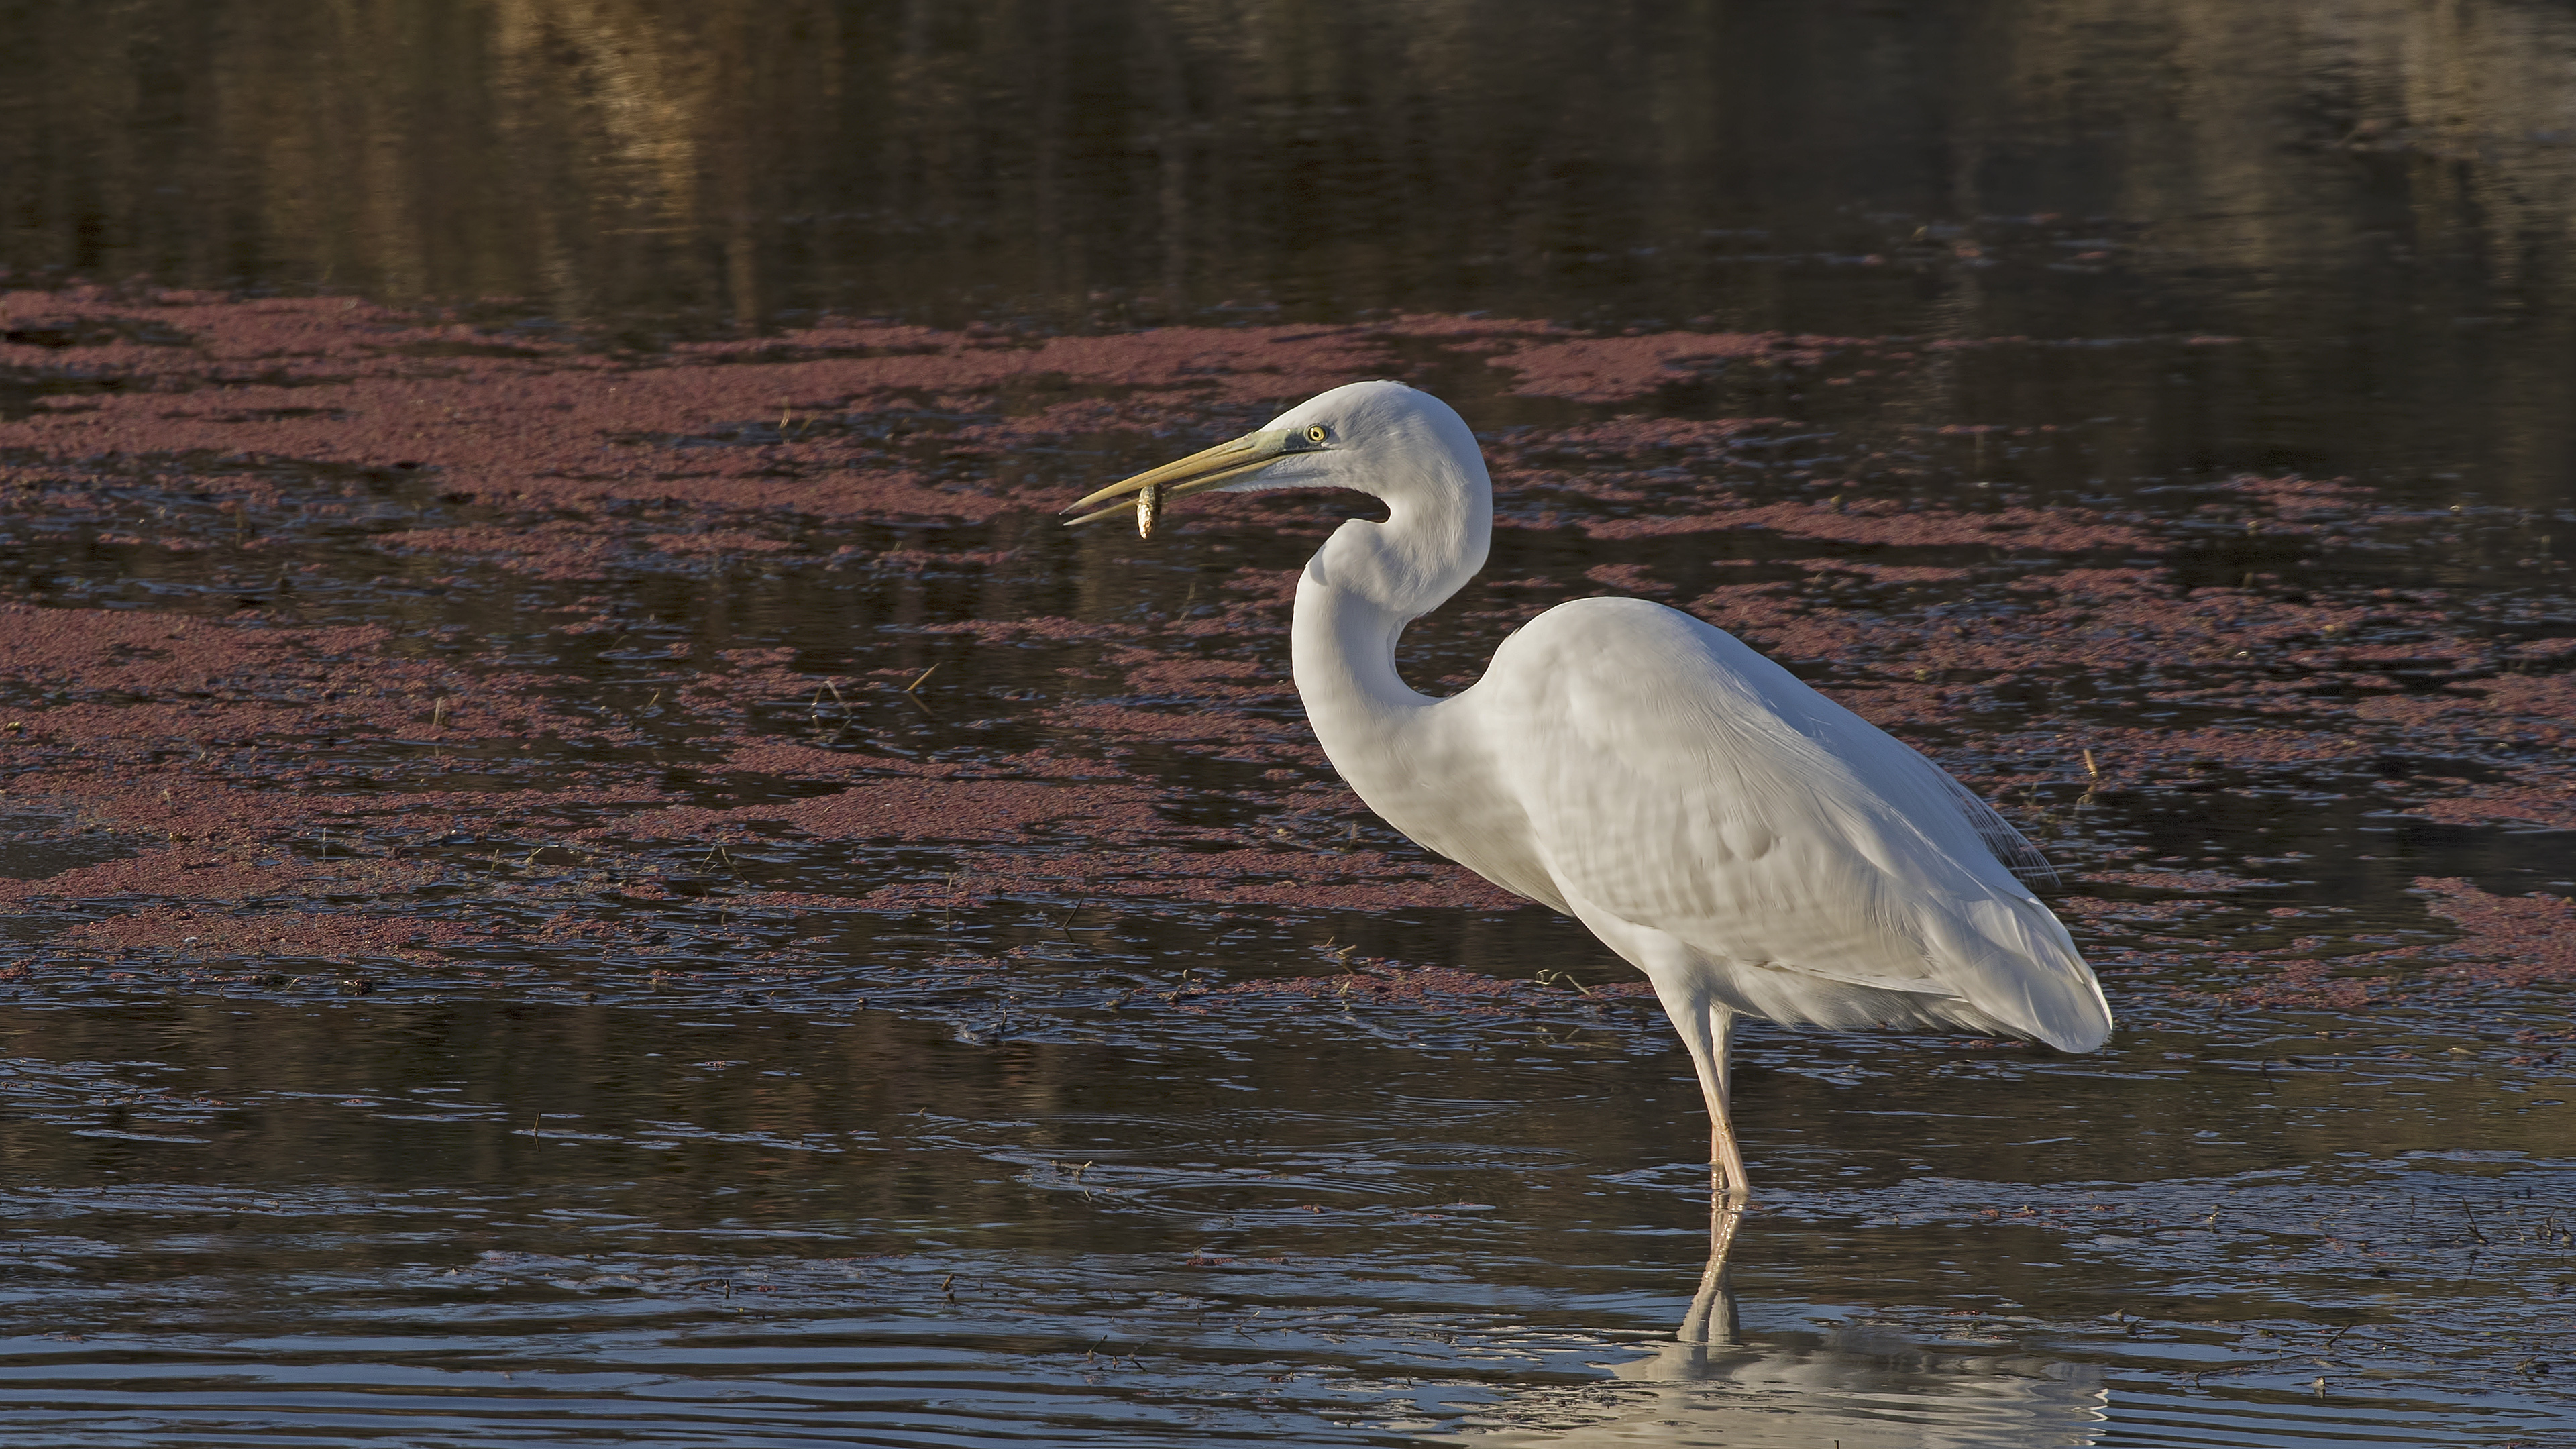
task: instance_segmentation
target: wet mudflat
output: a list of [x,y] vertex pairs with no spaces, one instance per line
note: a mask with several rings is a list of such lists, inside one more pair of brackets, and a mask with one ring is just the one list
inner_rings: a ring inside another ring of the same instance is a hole
[[[2310,83],[2281,128],[2133,135],[2099,187],[2027,74],[2015,123],[1946,119],[1985,191],[1944,197],[1810,154],[1817,189],[1897,198],[1875,212],[1739,176],[1688,228],[1574,199],[1437,277],[1445,233],[1303,251],[1211,200],[1280,138],[1213,127],[1161,164],[1162,258],[1073,198],[1125,196],[1080,144],[1034,194],[1081,247],[932,265],[947,233],[867,232],[872,283],[762,206],[724,285],[568,231],[561,293],[455,308],[400,294],[401,249],[353,222],[371,297],[263,253],[244,283],[171,255],[74,257],[0,299],[0,1213],[0,1428],[34,1443],[1289,1444],[2576,1445],[2576,1176],[2567,1097],[2576,960],[2576,595],[2564,264],[2528,242],[2565,210],[2565,150],[2494,53],[2561,55],[2571,37],[2497,8],[2467,121],[2407,118],[2400,47],[2174,60],[2153,33],[2029,28],[2029,74],[2188,75],[2199,118],[2244,85]],[[1736,1238],[1728,1299],[1694,1304],[1708,1242],[1705,1130],[1688,1064],[1642,984],[1583,933],[1393,836],[1340,786],[1298,717],[1284,634],[1296,569],[1350,502],[1292,494],[1193,502],[1155,538],[1054,526],[1064,502],[1346,380],[1387,375],[1435,389],[1480,430],[1498,488],[1486,574],[1406,637],[1410,680],[1453,689],[1525,618],[1594,592],[1655,597],[1733,630],[1975,785],[2051,855],[2066,879],[2048,898],[2100,971],[2123,1030],[2089,1058],[1977,1039],[1746,1032],[1735,1095],[1760,1201]],[[905,31],[953,65],[904,134],[930,134],[991,53]],[[1744,86],[1813,38],[1748,31],[1716,47]],[[1615,151],[1629,124],[1600,98],[1564,125]],[[1510,111],[1519,93],[1464,60],[1452,90]],[[1298,152],[1372,199],[1394,174]],[[1688,51],[1638,35],[1569,66]],[[1889,135],[1945,111],[1898,87]],[[707,325],[706,286],[760,325]]]

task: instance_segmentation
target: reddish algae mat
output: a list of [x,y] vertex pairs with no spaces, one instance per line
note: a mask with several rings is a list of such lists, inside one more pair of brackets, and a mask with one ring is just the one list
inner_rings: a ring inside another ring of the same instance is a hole
[[[1576,936],[1513,927],[1487,958],[1398,954],[1389,922],[1544,915],[1383,830],[1336,781],[1298,718],[1283,642],[1297,565],[1347,499],[1216,498],[1155,542],[1056,528],[1055,510],[1098,482],[1257,424],[1279,406],[1356,377],[1401,376],[1452,398],[1484,432],[1501,514],[1493,565],[1407,643],[1419,687],[1463,684],[1513,624],[1562,599],[1607,591],[1659,598],[1736,632],[1995,798],[2068,874],[2057,904],[2126,1012],[2417,1006],[2488,1024],[2526,1054],[2567,1040],[2514,1008],[2515,994],[2576,980],[2566,900],[2516,878],[2517,841],[2576,828],[2576,791],[2558,762],[2576,719],[2576,644],[2542,518],[2413,502],[2356,480],[2239,476],[2110,492],[2051,483],[2073,429],[1886,423],[1870,403],[1945,351],[1904,340],[1698,333],[1592,336],[1548,324],[1419,315],[1339,327],[1182,327],[1088,338],[834,322],[772,336],[623,353],[559,328],[470,326],[349,301],[76,291],[0,297],[0,528],[15,563],[0,610],[12,934],[5,978],[334,990],[505,980],[589,993],[800,980],[845,932],[948,935],[970,949],[884,951],[864,971],[881,991],[938,991],[1032,951],[1063,959],[1118,918],[1312,928],[1346,999],[1352,959],[1474,1011],[1542,1011],[1571,999],[1537,973],[1574,968],[1614,1000],[1640,990]],[[1817,388],[1830,418],[1723,412],[1744,377]],[[1236,980],[1202,1010],[1307,984]]]

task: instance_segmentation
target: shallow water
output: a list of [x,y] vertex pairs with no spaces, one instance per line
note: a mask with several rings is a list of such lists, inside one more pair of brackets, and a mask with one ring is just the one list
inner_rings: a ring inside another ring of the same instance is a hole
[[[0,389],[0,1129],[0,1435],[33,1443],[2289,1445],[2576,1445],[2576,1169],[2566,1097],[2576,890],[2570,392],[2568,21],[2535,6],[2410,9],[1905,5],[1707,17],[1645,5],[1572,27],[1529,5],[1418,13],[1400,65],[1378,11],[816,6],[655,24],[594,11],[413,7],[392,33],[318,7],[26,9],[0,62],[54,130],[10,128]],[[1052,527],[1070,497],[1356,375],[1402,375],[1456,402],[1486,442],[1503,522],[1484,578],[1406,638],[1410,678],[1463,682],[1516,623],[1564,597],[1644,593],[1733,628],[1995,798],[2066,874],[2052,900],[2101,972],[2124,1029],[2092,1057],[1952,1038],[1746,1032],[1735,1095],[1759,1202],[1711,1284],[1704,1126],[1687,1062],[1633,975],[1577,929],[1421,855],[1340,789],[1284,689],[1286,585],[1337,509],[1316,498],[1235,499],[1179,514],[1157,541]]]

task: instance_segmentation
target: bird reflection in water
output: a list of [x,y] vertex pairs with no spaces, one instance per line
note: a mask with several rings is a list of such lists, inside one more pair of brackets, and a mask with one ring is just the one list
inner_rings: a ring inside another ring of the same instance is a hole
[[1511,1446],[1702,1445],[1740,1449],[1963,1449],[2055,1449],[2096,1444],[2107,1430],[2109,1397],[2097,1368],[2008,1353],[1939,1353],[1902,1343],[1818,1342],[1809,1334],[1773,1337],[1745,1333],[1729,1267],[1745,1214],[1720,1202],[1712,1207],[1709,1256],[1691,1305],[1671,1342],[1645,1345],[1645,1356],[1609,1366],[1609,1381],[1523,1397],[1475,1424],[1465,1441],[1489,1449]]

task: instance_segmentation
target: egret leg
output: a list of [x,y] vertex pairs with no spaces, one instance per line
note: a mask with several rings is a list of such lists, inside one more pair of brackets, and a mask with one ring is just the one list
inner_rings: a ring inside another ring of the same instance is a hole
[[1566,888],[1558,881],[1570,910],[1593,934],[1645,974],[1693,1060],[1711,1122],[1712,1193],[1717,1202],[1740,1208],[1749,1203],[1749,1180],[1732,1125],[1729,1108],[1728,1053],[1736,1012],[1713,999],[1706,986],[1707,963],[1691,946],[1666,932],[1625,920]]
[[1675,972],[1649,971],[1649,978],[1692,1058],[1711,1121],[1712,1194],[1718,1203],[1740,1208],[1750,1202],[1749,1179],[1732,1124],[1729,1087],[1729,1051],[1736,1012],[1695,990]]
[[1726,1006],[1711,1002],[1705,1004],[1710,1052],[1705,1058],[1694,1052],[1711,1117],[1712,1190],[1720,1202],[1739,1207],[1749,1202],[1749,1179],[1731,1119],[1729,1053],[1736,1012]]

